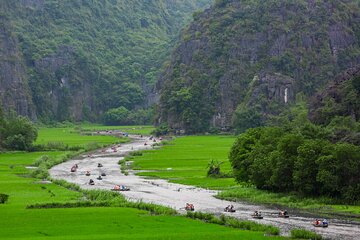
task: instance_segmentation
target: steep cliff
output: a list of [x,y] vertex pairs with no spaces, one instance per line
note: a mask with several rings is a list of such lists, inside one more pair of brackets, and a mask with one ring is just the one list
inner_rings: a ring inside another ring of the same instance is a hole
[[[9,24],[1,25],[2,50],[1,63],[8,62],[1,69],[1,89],[7,92],[7,96],[1,95],[2,104],[6,108],[13,108],[19,113],[34,117],[34,112],[42,121],[61,120],[98,120],[102,113],[110,108],[125,107],[130,110],[149,104],[145,100],[152,101],[146,96],[156,81],[160,67],[165,60],[180,30],[191,17],[192,12],[209,4],[212,0],[158,0],[154,1],[136,0],[128,1],[106,0],[102,1],[68,0],[16,0],[12,1],[0,1],[1,17],[8,19]],[[16,89],[16,93],[6,89]],[[11,65],[8,59],[13,60]]]
[[[189,132],[205,131],[211,127],[226,128],[237,122],[237,117],[246,115],[247,121],[264,120],[268,114],[276,114],[296,99],[296,94],[301,92],[309,96],[340,72],[360,62],[360,17],[359,2],[347,0],[321,1],[306,0],[296,1],[273,1],[218,0],[213,7],[195,16],[191,25],[183,32],[181,41],[173,54],[171,62],[163,74],[157,86],[161,94],[158,122],[167,124],[174,129],[183,129]],[[240,114],[234,114],[235,110]]]
[[343,73],[340,74],[323,89],[316,94],[310,101],[310,106],[309,119],[318,124],[328,124],[332,121],[334,117],[338,116],[351,117],[355,121],[360,121],[360,65],[359,65],[352,68],[348,69]]
[[12,26],[9,20],[4,16],[0,16],[0,100],[3,104],[5,111],[14,110],[22,115],[35,117],[35,114],[27,79],[26,68],[24,65],[24,60],[20,51],[16,37],[13,36],[11,32]]

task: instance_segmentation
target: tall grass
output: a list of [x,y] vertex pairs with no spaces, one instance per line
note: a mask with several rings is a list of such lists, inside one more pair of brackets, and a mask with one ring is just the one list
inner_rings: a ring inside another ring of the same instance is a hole
[[291,231],[291,238],[296,239],[302,239],[317,240],[321,240],[323,239],[322,236],[313,232],[302,229],[294,229],[292,230]]
[[33,165],[39,167],[31,171],[31,176],[35,178],[44,179],[50,178],[49,177],[48,169],[49,169],[54,166],[62,163],[73,157],[85,152],[86,150],[83,149],[76,152],[69,152],[61,156],[57,157],[51,157],[47,155],[45,155],[36,160]]
[[215,216],[214,214],[198,212],[187,212],[187,217],[194,219],[199,219],[206,222],[222,225],[231,227],[244,230],[255,231],[264,232],[271,235],[277,235],[281,234],[279,228],[269,225],[260,224],[255,222],[249,221],[244,221],[233,217],[229,217],[222,214],[220,217]]
[[118,193],[104,190],[81,190],[77,185],[73,184],[66,183],[65,181],[58,181],[57,183],[67,187],[72,190],[76,190],[82,192],[85,197],[81,200],[73,202],[56,202],[40,204],[34,204],[26,206],[28,209],[59,208],[67,208],[90,207],[123,207],[134,208],[147,211],[151,214],[156,215],[173,215],[177,214],[176,210],[171,208],[149,203],[145,203],[141,201],[135,202],[130,202],[125,199],[124,196]]

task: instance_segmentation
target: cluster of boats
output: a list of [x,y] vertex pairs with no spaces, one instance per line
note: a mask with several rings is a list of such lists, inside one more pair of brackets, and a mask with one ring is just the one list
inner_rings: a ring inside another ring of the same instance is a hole
[[[314,227],[328,227],[328,222],[326,219],[322,220],[317,219],[312,223]],[[287,210],[283,210],[279,212],[278,213],[278,217],[283,218],[289,218],[290,216]],[[264,218],[261,212],[259,211],[255,211],[251,216],[252,218],[257,219],[262,219]],[[236,212],[233,205],[228,205],[228,206],[224,208],[224,212],[227,212],[232,213]],[[194,211],[195,209],[193,204],[187,203],[186,202],[185,210],[188,211]]]
[[[123,185],[116,185],[110,190],[115,191],[130,191],[130,188],[127,187]],[[103,180],[103,177],[107,176],[105,172],[103,172],[95,179],[99,180]],[[70,171],[72,172],[76,172],[78,168],[78,164],[74,164],[71,168]],[[89,179],[88,185],[95,185],[95,181],[93,179]],[[85,174],[87,176],[91,176],[91,172],[90,171],[86,171]],[[100,163],[98,163],[97,167],[100,168],[104,166]]]

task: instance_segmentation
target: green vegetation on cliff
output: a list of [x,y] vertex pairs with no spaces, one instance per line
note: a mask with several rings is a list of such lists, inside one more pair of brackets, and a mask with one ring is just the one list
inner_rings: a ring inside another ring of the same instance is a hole
[[359,106],[360,93],[357,88],[360,74],[360,67],[349,69],[345,74],[339,76],[322,91],[316,95],[312,101],[310,117],[316,124],[309,122],[307,111],[303,112],[304,107],[293,108],[298,111],[290,115],[284,115],[276,119],[282,124],[275,124],[281,126],[255,128],[251,129],[240,135],[233,146],[229,156],[234,172],[235,178],[240,182],[250,182],[258,188],[278,192],[295,192],[303,196],[322,196],[334,198],[354,204],[358,203],[360,199],[360,179],[359,175],[360,167],[360,133]]
[[360,17],[359,2],[354,0],[316,1],[300,0],[302,1],[220,0],[211,8],[195,15],[192,24],[183,32],[181,41],[174,53],[171,62],[162,75],[159,85],[161,92],[159,120],[173,129],[184,129],[188,132],[208,131],[211,127],[226,128],[231,126],[238,127],[242,131],[249,127],[259,126],[272,115],[277,115],[294,102],[298,93],[309,96],[340,72],[360,62]]
[[[122,1],[107,0],[101,1],[74,0],[28,0],[24,1],[17,0],[13,1],[0,1],[0,7],[3,11],[0,16],[1,24],[6,22],[6,30],[15,40],[13,45],[5,43],[10,40],[4,37],[4,48],[10,48],[10,52],[19,51],[15,56],[24,58],[26,72],[15,69],[15,73],[30,86],[32,101],[35,106],[37,116],[43,121],[56,120],[100,120],[99,116],[105,111],[112,108],[124,107],[129,110],[152,103],[147,97],[157,79],[159,69],[165,60],[181,29],[195,10],[207,6],[212,0],[166,0],[146,1],[142,0]],[[31,101],[26,103],[18,102],[14,105],[32,105]],[[5,56],[0,56],[1,61],[11,61]],[[5,73],[0,72],[0,77],[7,77]],[[20,107],[13,109],[19,111]],[[7,102],[2,103],[7,107]]]

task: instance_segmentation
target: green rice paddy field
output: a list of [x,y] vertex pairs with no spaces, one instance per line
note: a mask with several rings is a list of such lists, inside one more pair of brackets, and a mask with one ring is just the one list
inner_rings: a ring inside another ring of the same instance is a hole
[[[65,203],[78,201],[83,197],[82,193],[72,191],[54,184],[41,184],[38,179],[30,178],[29,171],[25,167],[30,165],[43,155],[48,155],[54,157],[61,157],[69,152],[54,151],[52,152],[38,152],[28,153],[22,152],[0,153],[0,192],[9,195],[8,201],[4,204],[0,204],[0,239],[208,239],[282,239],[278,237],[265,237],[263,232],[253,232],[240,230],[190,219],[180,216],[172,216],[164,215],[154,216],[145,211],[132,208],[106,207],[39,209],[26,209],[29,204],[58,202]],[[49,141],[61,141],[72,146],[83,145],[92,142],[96,142],[102,145],[117,142],[116,138],[105,136],[80,136],[70,128],[55,129],[51,128],[41,128],[39,135],[38,143],[45,144]],[[197,159],[188,160],[189,167],[181,167],[179,163],[171,165],[179,170],[179,178],[190,179],[186,171],[196,165],[193,174],[197,173],[200,179],[203,165],[207,162],[207,156],[201,160],[201,164],[196,163]],[[231,143],[231,138],[224,138],[225,145],[217,144],[223,149],[216,158],[224,155],[226,145]],[[230,178],[223,181],[219,180],[219,185],[234,184]],[[158,169],[167,166],[163,158],[158,160]],[[138,164],[146,166],[146,160]],[[181,161],[187,161],[184,154]],[[166,147],[158,152],[166,151]],[[198,158],[202,152],[197,152]],[[205,179],[199,181],[205,183]],[[146,167],[152,168],[151,164]],[[217,185],[213,182],[212,186]]]
[[168,144],[157,150],[152,150],[144,152],[142,156],[138,156],[134,158],[134,168],[144,170],[154,170],[140,174],[147,177],[164,178],[174,182],[208,188],[224,190],[218,197],[230,200],[245,200],[249,202],[282,205],[289,207],[310,210],[315,210],[325,213],[344,213],[352,215],[355,214],[360,217],[360,206],[351,206],[336,204],[330,199],[320,198],[315,199],[307,198],[300,198],[294,195],[273,193],[259,190],[247,184],[237,184],[233,178],[210,178],[206,177],[207,167],[208,163],[213,159],[224,163],[221,166],[221,171],[226,174],[232,171],[228,158],[228,154],[232,145],[235,140],[235,136],[189,136],[176,138]]

